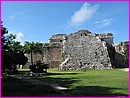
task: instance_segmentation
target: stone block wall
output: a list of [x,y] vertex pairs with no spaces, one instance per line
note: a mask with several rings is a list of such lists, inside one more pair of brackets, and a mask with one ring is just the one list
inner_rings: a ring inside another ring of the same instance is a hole
[[[96,69],[111,69],[112,67],[112,65],[117,66],[124,66],[124,62],[122,59],[122,54],[125,48],[128,44],[128,42],[124,42],[121,46],[121,44],[115,45],[112,46],[113,42],[113,38],[114,38],[112,33],[102,34],[96,34],[92,33],[87,30],[80,30],[77,32],[73,33],[66,35],[68,34],[58,34],[54,35],[49,39],[50,41],[50,43],[43,43],[43,54],[39,54],[33,53],[33,60],[34,62],[39,60],[46,63],[50,65],[51,68],[58,68],[62,70],[77,70]],[[31,61],[31,57],[30,54],[26,54],[26,55],[28,58],[28,62],[32,62]],[[30,64],[32,63],[28,63]]]
[[67,70],[74,69],[72,70],[81,69],[111,69],[111,64],[109,56],[106,45],[105,46],[106,42],[103,42],[97,37],[93,34],[88,31],[84,30],[80,31],[79,31],[66,36],[67,38],[68,39],[64,41],[62,51],[62,64],[60,64],[60,69],[63,70]]
[[[57,44],[46,44],[44,45],[43,46],[43,53],[41,54],[37,53],[33,53],[33,62],[40,61],[45,62],[43,63],[49,64],[50,68],[54,68],[57,67],[58,69],[58,67],[61,62],[61,46]],[[28,63],[26,63],[31,65],[31,54],[25,54],[28,59]],[[30,65],[25,65],[28,66]]]
[[[50,64],[51,64],[52,61],[55,62],[53,61],[57,62],[61,62],[61,47],[59,46],[49,46],[47,47],[43,47],[44,55],[44,62]],[[55,66],[59,66],[56,64],[60,64],[58,63],[54,63],[57,65],[52,64]],[[52,65],[51,67],[53,67]]]
[[61,43],[63,41],[64,37],[66,34],[55,34],[57,35],[52,35],[52,36],[49,40],[50,43]]
[[120,42],[119,44],[114,45],[116,53],[115,54],[115,67],[128,67],[128,62],[125,62],[123,58],[124,53],[126,50],[127,48],[128,50],[128,43],[129,45],[128,41],[124,42]]
[[107,44],[112,45],[113,43],[113,38],[114,38],[112,33],[104,33],[106,34],[102,33],[104,34],[96,34],[96,36],[98,36],[101,40],[106,42]]

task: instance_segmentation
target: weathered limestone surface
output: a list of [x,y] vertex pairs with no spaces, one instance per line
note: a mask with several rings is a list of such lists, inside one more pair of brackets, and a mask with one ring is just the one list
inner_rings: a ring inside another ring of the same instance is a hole
[[124,42],[120,42],[119,44],[114,45],[116,53],[115,54],[115,67],[128,67],[128,62],[125,62],[123,58],[124,53],[123,55],[123,53],[127,50],[125,49],[128,49],[128,43],[129,45],[128,41]]
[[[124,66],[123,56],[124,48],[125,50],[127,45],[128,47],[128,42],[121,43],[116,45],[113,44],[113,38],[114,38],[112,33],[100,34],[96,34],[92,33],[87,30],[81,30],[77,32],[69,34],[60,34],[52,35],[52,37],[48,40],[50,40],[49,43],[43,43],[43,54],[39,54],[33,53],[33,60],[34,62],[39,60],[46,63],[50,65],[50,68],[58,68],[61,70],[77,70],[96,69],[111,69],[113,66],[118,67]],[[31,62],[30,55],[31,54],[27,54],[28,59],[30,59],[27,61]]]
[[101,40],[106,42],[107,44],[112,45],[113,43],[113,38],[114,38],[112,33],[106,33],[102,34],[96,34],[96,36],[98,36]]
[[77,70],[92,69],[112,69],[111,64],[109,56],[106,45],[106,42],[102,41],[101,40],[101,39],[94,34],[93,34],[86,30],[82,30],[68,35],[66,35],[66,37],[62,44],[63,45],[62,50],[62,62],[59,67],[60,70]]
[[[57,43],[50,43],[52,44],[48,43],[44,43],[42,49],[43,49],[43,53],[41,54],[37,53],[33,53],[33,62],[40,61],[45,63],[50,65],[48,66],[51,68],[58,68],[60,63],[61,63],[61,44]],[[28,59],[28,63],[24,66],[30,66],[31,64],[31,54],[25,54]]]
[[66,34],[55,34],[57,35],[52,35],[52,36],[49,40],[50,43],[61,43],[62,42],[64,37]]

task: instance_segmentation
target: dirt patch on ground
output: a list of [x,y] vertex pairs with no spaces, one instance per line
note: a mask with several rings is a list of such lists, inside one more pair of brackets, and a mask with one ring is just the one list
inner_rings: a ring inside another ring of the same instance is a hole
[[120,70],[128,72],[129,70],[129,68],[125,68]]
[[68,95],[61,90],[66,90],[68,89],[57,84],[52,84],[54,83],[50,84],[46,82],[42,82],[38,80],[34,79],[30,77],[20,76],[15,75],[11,75],[9,76],[17,79],[20,79],[25,82],[27,82],[34,85],[42,85],[43,84],[51,87],[57,91],[64,95]]

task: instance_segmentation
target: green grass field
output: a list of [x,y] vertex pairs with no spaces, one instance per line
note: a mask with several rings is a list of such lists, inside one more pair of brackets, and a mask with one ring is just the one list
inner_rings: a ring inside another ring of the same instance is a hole
[[128,95],[128,72],[125,72],[117,69],[109,70],[88,70],[84,72],[82,71],[59,71],[52,69],[48,71],[49,73],[49,75],[40,77],[38,78],[42,81],[45,81],[51,83],[56,83],[60,85],[61,86],[68,88],[67,93],[72,96],[109,96]]
[[[125,72],[118,69],[106,70],[95,70],[77,71],[59,71],[55,69],[49,69],[47,75],[39,76],[33,76],[32,78],[40,81],[45,82],[49,84],[57,84],[60,86],[67,88],[67,90],[62,90],[66,95],[67,96],[128,96],[128,72]],[[61,93],[56,91],[52,88],[45,85],[34,86],[34,85],[27,83],[23,83],[23,82],[19,80],[19,83],[17,80],[17,85],[15,83],[16,81],[10,85],[10,88],[14,84],[16,85],[15,88],[15,92],[12,91],[13,94],[15,95],[19,95],[21,94],[19,90],[19,88],[21,89],[22,95],[29,95],[33,96],[37,95],[44,96],[63,96]],[[3,86],[4,95],[8,95],[7,91],[9,83],[9,78],[8,81],[6,80],[3,81],[6,86]],[[22,91],[23,88],[23,91],[25,90],[28,92],[23,92]],[[22,84],[24,86],[21,86]],[[31,90],[29,88],[30,86]],[[16,94],[13,93],[18,93]],[[19,87],[23,87],[21,88]],[[11,89],[10,91],[11,93]]]

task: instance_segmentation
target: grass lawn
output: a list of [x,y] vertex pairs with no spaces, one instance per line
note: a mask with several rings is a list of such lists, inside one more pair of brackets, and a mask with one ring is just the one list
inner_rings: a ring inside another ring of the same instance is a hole
[[82,71],[58,71],[54,69],[50,69],[49,71],[48,69],[49,75],[44,76],[40,77],[39,76],[39,80],[46,82],[52,83],[56,83],[60,85],[61,86],[68,88],[69,89],[65,91],[68,95],[73,96],[127,96],[128,94],[128,72],[125,72],[118,69],[108,70],[88,70],[84,72]]
[[[67,96],[128,96],[128,72],[125,72],[118,69],[106,70],[95,70],[77,71],[59,71],[55,69],[49,69],[47,75],[45,75],[37,77],[31,77],[34,79],[51,84],[57,84],[63,87],[69,88],[66,90],[62,90],[63,92],[67,94]],[[14,95],[19,95],[24,96],[22,95],[29,96],[62,96],[62,94],[61,93],[56,91],[51,87],[46,85],[42,85],[36,86],[22,81],[17,79],[14,80],[13,78],[11,79],[6,78],[5,80],[2,80],[3,91],[3,95],[9,95],[7,96]],[[23,69],[22,71],[24,72]]]

